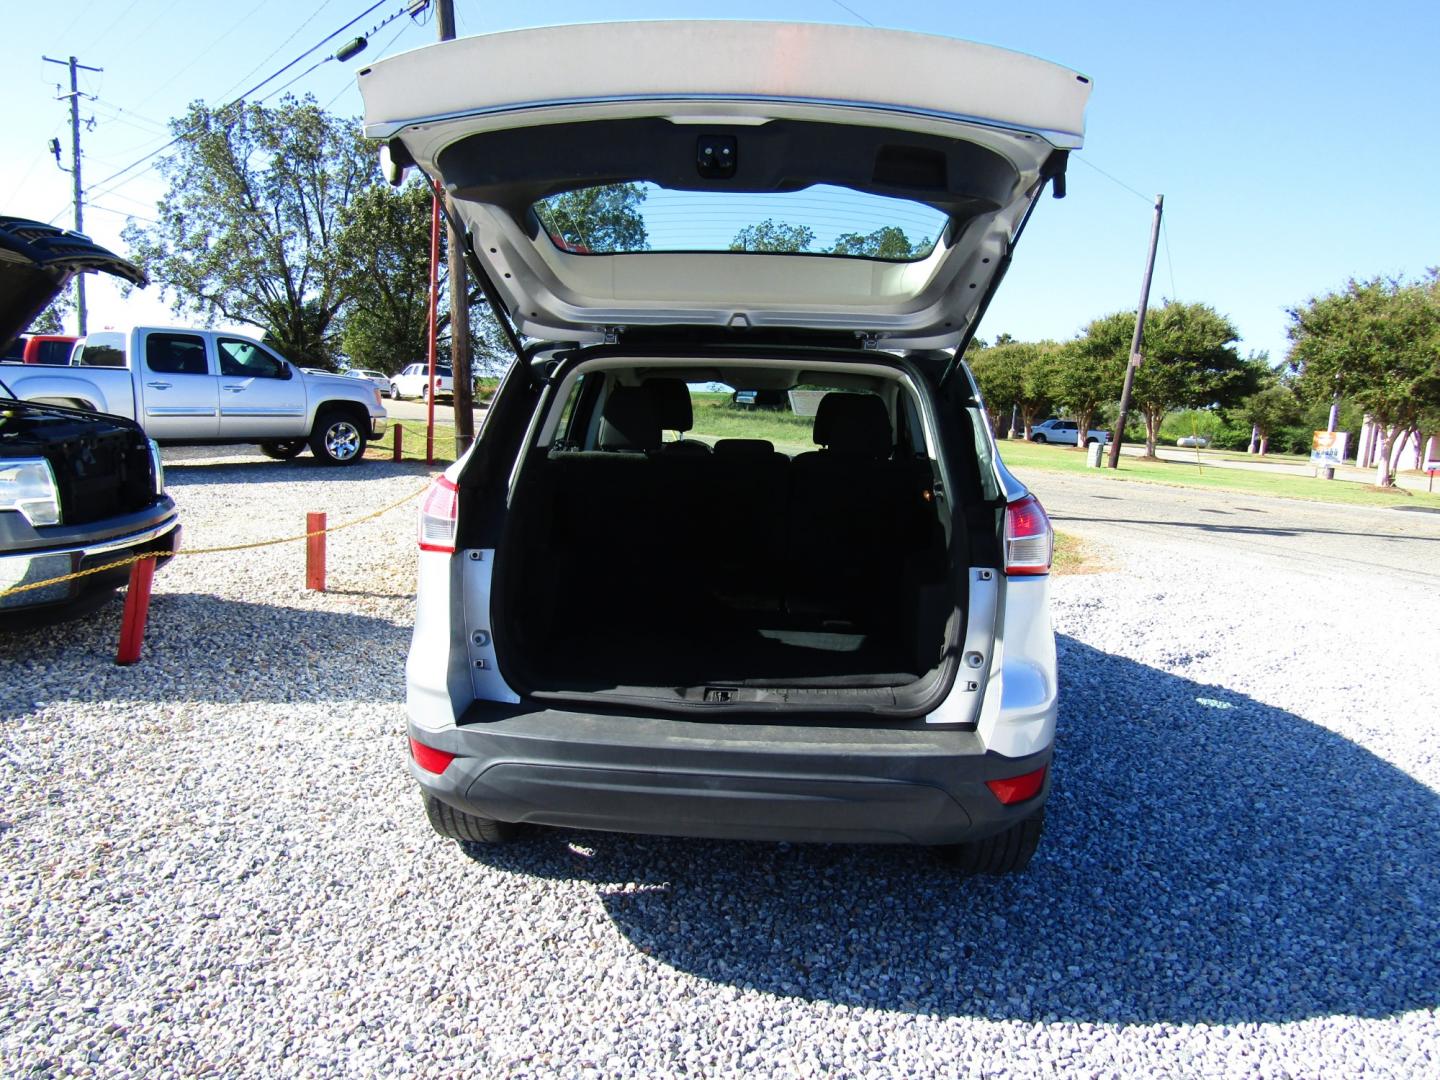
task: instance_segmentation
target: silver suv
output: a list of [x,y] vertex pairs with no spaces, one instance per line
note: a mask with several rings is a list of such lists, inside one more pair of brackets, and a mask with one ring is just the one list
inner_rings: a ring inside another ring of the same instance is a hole
[[[1067,155],[1080,146],[1089,80],[1063,68],[985,46],[883,30],[725,22],[577,26],[474,37],[383,60],[361,72],[367,128],[393,181],[413,166],[446,185],[479,282],[517,352],[470,452],[435,481],[422,506],[416,627],[406,670],[411,768],[436,831],[469,842],[505,840],[519,823],[706,837],[912,843],[947,847],[970,872],[1018,871],[1036,850],[1049,783],[1057,690],[1048,578],[1053,536],[1042,507],[1003,466],[962,353],[1045,189],[1061,196]],[[540,71],[527,56],[586,55],[583,67]]]

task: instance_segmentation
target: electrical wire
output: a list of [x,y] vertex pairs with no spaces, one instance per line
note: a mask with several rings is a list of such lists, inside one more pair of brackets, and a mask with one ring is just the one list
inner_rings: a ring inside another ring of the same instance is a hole
[[[362,12],[278,69],[245,92],[215,111],[223,111],[247,99],[263,86],[277,78],[331,40],[384,5],[388,0],[378,0]],[[186,136],[182,134],[176,136],[163,145],[85,189],[87,197],[102,193],[99,189],[144,164],[178,143]],[[284,84],[288,86],[333,57],[333,55],[316,63],[300,75]],[[393,19],[408,11],[408,5],[391,18]]]
[[840,0],[831,0],[834,4],[869,26],[874,27],[876,24]]
[[1093,170],[1144,201],[1148,204],[1153,206],[1155,200],[1153,196],[1147,196],[1119,179],[1110,173],[1105,171],[1082,155],[1074,158]]

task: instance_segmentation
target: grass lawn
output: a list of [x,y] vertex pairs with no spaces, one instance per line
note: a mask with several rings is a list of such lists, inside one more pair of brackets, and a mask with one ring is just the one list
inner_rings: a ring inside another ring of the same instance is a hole
[[1198,467],[1194,462],[1147,461],[1121,456],[1118,471],[1089,469],[1086,465],[1085,454],[1070,448],[1041,445],[1015,440],[1000,440],[998,444],[1003,459],[1010,468],[1021,476],[1029,469],[1079,473],[1121,481],[1133,481],[1345,504],[1383,507],[1400,506],[1419,506],[1440,508],[1440,493],[1430,494],[1399,489],[1381,491],[1362,483],[1213,467]]
[[[367,444],[366,457],[392,459],[396,428],[405,428],[402,440],[402,456],[405,461],[425,461],[426,422],[422,420],[398,420],[391,418],[384,438]],[[448,464],[456,460],[454,424],[435,424],[434,445],[434,456],[437,463]]]
[[1072,534],[1055,531],[1052,571],[1058,575],[1100,573],[1112,568],[1100,557],[1091,544]]
[[816,449],[811,437],[813,417],[798,417],[788,411],[738,408],[729,404],[730,394],[693,393],[692,398],[694,425],[686,437],[699,437],[708,441],[723,438],[767,439],[783,452],[791,454]]

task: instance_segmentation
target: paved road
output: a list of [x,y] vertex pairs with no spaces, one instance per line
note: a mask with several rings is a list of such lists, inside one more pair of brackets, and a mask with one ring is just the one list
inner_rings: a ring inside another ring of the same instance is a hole
[[[387,413],[392,419],[415,420],[424,421],[427,416],[428,406],[426,402],[412,399],[400,400],[385,398],[384,402]],[[453,424],[455,415],[452,402],[447,398],[439,398],[435,404],[435,416],[437,424]],[[485,411],[484,407],[475,407],[474,416],[477,426]]]
[[1440,585],[1440,514],[1418,510],[1353,507],[1235,493],[1197,490],[1035,470],[1014,470],[1041,498],[1058,529],[1103,542],[1115,529],[1137,538],[1203,537],[1209,543],[1285,560],[1289,569],[1319,573],[1332,569],[1368,568],[1427,585]]

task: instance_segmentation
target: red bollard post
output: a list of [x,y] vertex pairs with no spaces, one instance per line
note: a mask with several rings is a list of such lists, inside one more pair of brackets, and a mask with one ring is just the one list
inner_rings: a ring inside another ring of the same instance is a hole
[[307,518],[306,589],[325,592],[326,562],[326,539],[324,531],[326,527],[326,515],[322,512],[308,512]]
[[393,462],[401,462],[403,454],[403,428],[397,423],[394,428]]
[[147,620],[155,566],[155,558],[143,558],[132,565],[122,620],[120,639],[116,657],[116,665],[127,666],[136,663],[140,657]]

